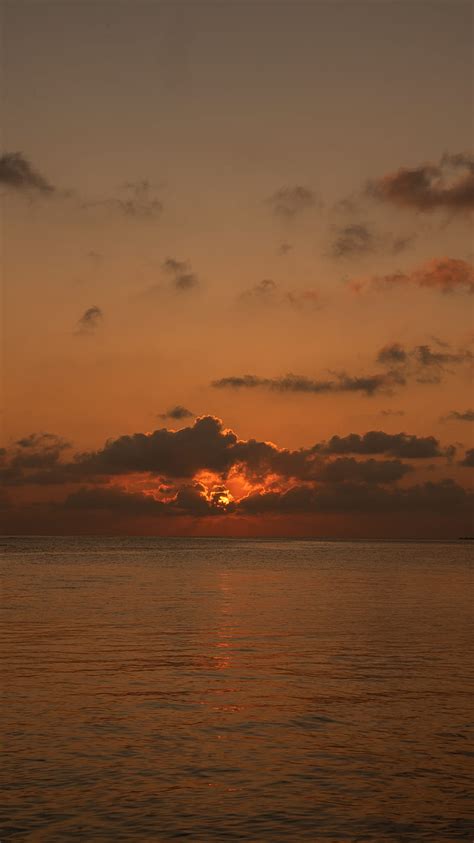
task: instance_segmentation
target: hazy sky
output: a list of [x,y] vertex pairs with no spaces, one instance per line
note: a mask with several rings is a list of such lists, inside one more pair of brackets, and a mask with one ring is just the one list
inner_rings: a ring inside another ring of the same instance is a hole
[[[474,162],[472,156],[472,4],[456,0],[429,2],[270,0],[55,2],[2,2],[2,73],[3,119],[0,173],[3,231],[4,347],[3,472],[7,490],[3,505],[7,531],[382,535],[452,535],[470,531],[472,453],[473,255]],[[363,438],[371,431],[389,435],[386,439]],[[183,432],[142,436],[162,428]]]

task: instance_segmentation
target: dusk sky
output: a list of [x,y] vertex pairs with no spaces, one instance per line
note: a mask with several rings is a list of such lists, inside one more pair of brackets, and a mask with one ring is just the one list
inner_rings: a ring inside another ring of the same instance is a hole
[[327,2],[215,0],[211,2],[5,2],[2,6],[2,92],[4,113],[0,165],[4,307],[2,450],[2,530],[8,533],[134,533],[176,535],[455,536],[472,533],[474,290],[472,220],[474,205],[474,159],[472,153],[472,3],[455,0],[428,2]]

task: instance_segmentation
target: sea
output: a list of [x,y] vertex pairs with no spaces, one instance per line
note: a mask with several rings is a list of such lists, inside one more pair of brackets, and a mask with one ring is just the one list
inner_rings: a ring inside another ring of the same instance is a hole
[[473,701],[472,542],[398,542],[191,538],[112,538],[4,537],[0,541],[2,569],[2,797],[0,841],[187,841],[202,843],[217,841],[356,843],[472,841]]

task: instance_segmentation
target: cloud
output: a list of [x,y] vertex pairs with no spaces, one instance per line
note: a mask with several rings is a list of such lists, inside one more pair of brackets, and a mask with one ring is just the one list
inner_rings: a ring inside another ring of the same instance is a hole
[[470,512],[474,501],[474,495],[452,480],[447,479],[442,481],[421,484],[405,488],[386,489],[379,486],[360,483],[344,483],[322,487],[304,485],[296,486],[284,491],[256,492],[240,500],[236,511],[254,515],[271,514],[321,513],[330,512],[345,513],[354,512],[358,513],[409,512],[425,511],[442,515],[449,513]]
[[461,466],[466,467],[474,467],[474,448],[472,448],[467,450],[463,459],[460,463]]
[[85,311],[78,321],[77,326],[76,334],[81,335],[92,335],[100,326],[103,320],[103,313],[101,309],[95,305],[85,310]]
[[390,484],[395,483],[413,470],[412,466],[404,464],[398,460],[357,460],[351,457],[337,459],[325,464],[318,477],[326,483],[342,482],[360,482],[372,484]]
[[[472,362],[474,356],[470,349],[462,348],[456,351],[433,351],[429,345],[425,344],[416,346],[411,349],[407,349],[399,343],[395,342],[384,346],[378,353],[376,359],[379,364],[389,366],[392,374],[395,370],[408,382],[413,379],[418,383],[431,384],[440,383],[444,374],[453,372],[453,368]],[[444,344],[440,347],[444,349],[450,348],[449,344]]]
[[438,163],[423,164],[411,169],[403,168],[370,182],[367,189],[368,194],[377,199],[402,207],[411,208],[423,212],[429,212],[440,209],[444,209],[461,213],[474,209],[474,157],[462,154],[444,154]]
[[142,493],[132,492],[117,488],[91,487],[83,487],[72,493],[66,499],[63,505],[65,509],[93,510],[102,510],[132,516],[184,516],[205,517],[215,515],[221,515],[230,508],[232,512],[234,507],[231,502],[223,503],[224,496],[222,490],[208,492],[202,484],[196,483],[180,487],[172,497],[162,500],[158,499],[151,493]]
[[442,421],[451,420],[470,422],[474,422],[474,409],[468,409],[464,411],[452,411],[445,416],[441,419]]
[[403,376],[391,371],[384,373],[362,376],[351,376],[344,372],[334,373],[333,379],[319,380],[290,373],[285,376],[273,378],[264,378],[251,374],[246,374],[242,376],[229,376],[215,380],[210,384],[215,388],[222,389],[226,388],[235,389],[258,389],[262,388],[282,393],[298,393],[313,394],[340,393],[344,392],[353,393],[360,392],[368,396],[383,392],[391,391],[394,386],[402,385],[404,381]]
[[409,273],[398,272],[381,276],[375,276],[365,279],[355,279],[349,282],[349,288],[356,293],[360,293],[372,291],[381,292],[393,289],[415,287],[437,291],[445,294],[454,293],[474,293],[474,270],[472,265],[463,260],[446,257],[430,260]]
[[276,282],[271,279],[264,279],[242,293],[241,293],[238,300],[242,303],[264,307],[279,306],[290,306],[296,309],[306,308],[317,308],[321,307],[321,298],[319,292],[314,289],[298,289],[282,290]]
[[362,435],[351,433],[343,437],[336,435],[314,447],[317,452],[327,455],[344,455],[348,454],[365,455],[388,455],[392,457],[403,459],[422,459],[446,456],[446,449],[441,449],[439,441],[433,436],[421,437],[404,433],[389,434],[382,431],[372,430]]
[[386,409],[380,411],[380,415],[388,417],[391,416],[396,416],[400,417],[405,415],[405,411],[399,410]]
[[147,179],[135,182],[128,182],[121,188],[123,196],[94,200],[81,200],[80,204],[83,209],[102,209],[120,213],[122,215],[139,220],[150,220],[155,219],[161,215],[164,207],[162,202],[156,194],[155,189]]
[[20,152],[6,153],[0,157],[0,184],[12,189],[25,192],[35,192],[45,195],[54,193],[55,189],[32,165],[24,155]]
[[164,413],[159,415],[159,418],[166,420],[166,419],[181,420],[189,418],[192,418],[195,414],[183,406],[181,405],[177,405]]
[[403,347],[398,343],[394,343],[385,346],[377,353],[377,362],[384,364],[395,365],[407,362],[408,357],[407,353]]
[[278,246],[277,253],[278,255],[283,256],[287,255],[293,248],[293,245],[285,241],[284,241]]
[[171,277],[173,287],[177,290],[183,292],[191,290],[199,285],[199,279],[197,275],[192,272],[188,262],[176,260],[175,258],[167,258],[162,265],[163,270]]
[[357,223],[352,223],[338,229],[330,249],[331,256],[337,258],[356,257],[372,253],[377,249],[377,239],[367,224]]
[[316,196],[312,189],[299,185],[280,188],[266,200],[274,214],[282,218],[290,219],[295,218],[316,205]]

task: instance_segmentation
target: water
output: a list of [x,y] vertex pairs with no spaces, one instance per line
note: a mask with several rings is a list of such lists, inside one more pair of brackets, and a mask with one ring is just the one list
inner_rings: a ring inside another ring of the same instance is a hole
[[201,539],[113,539],[3,538],[3,655],[4,803],[1,840],[49,841],[256,841],[375,841],[472,841],[469,798],[472,660],[470,549],[469,543],[354,543]]

